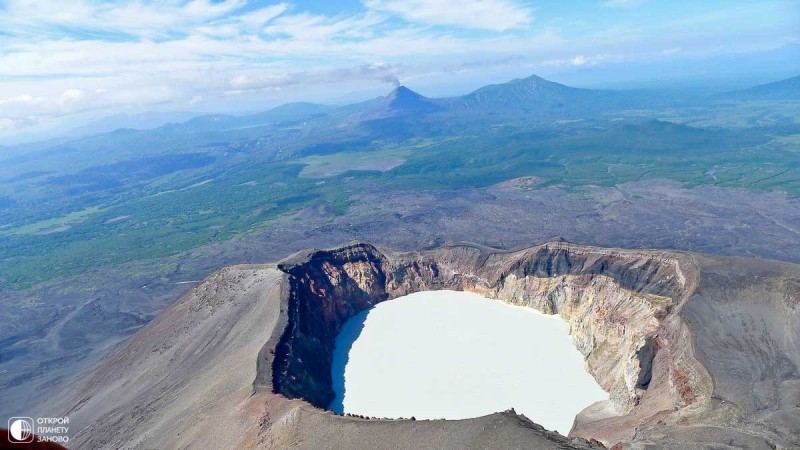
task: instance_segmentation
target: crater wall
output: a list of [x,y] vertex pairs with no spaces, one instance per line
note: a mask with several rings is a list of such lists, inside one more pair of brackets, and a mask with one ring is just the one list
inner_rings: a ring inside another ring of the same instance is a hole
[[710,392],[697,392],[697,382],[682,391],[679,377],[688,371],[693,379],[702,378],[702,368],[687,351],[679,323],[665,320],[687,297],[693,288],[694,276],[689,263],[679,261],[679,257],[631,251],[608,251],[556,242],[516,252],[499,253],[472,246],[449,247],[426,252],[400,253],[383,252],[367,244],[355,243],[338,249],[307,252],[293,256],[277,266],[288,275],[286,295],[287,320],[277,339],[267,345],[273,353],[261,351],[256,389],[270,389],[289,398],[301,398],[320,408],[325,408],[334,398],[331,376],[332,355],[336,337],[347,320],[378,303],[417,291],[447,289],[469,291],[517,305],[531,307],[548,314],[558,314],[567,321],[574,343],[587,360],[587,369],[612,396],[604,414],[590,420],[629,414],[641,403],[651,386],[654,374],[660,379],[666,377],[673,388],[660,392],[660,404],[676,410],[690,405]]

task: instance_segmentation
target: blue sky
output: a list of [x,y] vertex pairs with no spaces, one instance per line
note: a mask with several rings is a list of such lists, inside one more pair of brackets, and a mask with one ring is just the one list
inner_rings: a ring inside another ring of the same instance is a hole
[[382,94],[400,82],[431,96],[456,94],[487,84],[536,73],[555,80],[585,86],[651,81],[661,78],[724,77],[766,79],[800,73],[800,1],[774,0],[747,1],[579,0],[547,1],[521,0],[346,0],[342,1],[172,0],[102,1],[85,0],[0,0],[0,137],[66,127],[102,115],[153,110],[246,112],[300,99],[340,104]]

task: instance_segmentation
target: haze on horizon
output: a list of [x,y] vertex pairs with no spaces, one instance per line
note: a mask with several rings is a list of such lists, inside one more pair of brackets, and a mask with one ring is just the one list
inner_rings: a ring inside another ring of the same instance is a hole
[[0,0],[0,144],[42,139],[106,116],[149,112],[253,112],[296,100],[338,104],[354,102],[384,94],[401,83],[432,97],[465,93],[480,86],[534,73],[564,83],[589,87],[651,87],[713,82],[717,89],[734,88],[788,77],[800,73],[800,6],[793,0],[691,2],[687,1],[607,0],[588,1],[579,7],[552,2],[517,0],[472,0],[454,3],[443,0],[375,0],[328,2],[304,0],[280,2],[244,0],[88,1]]

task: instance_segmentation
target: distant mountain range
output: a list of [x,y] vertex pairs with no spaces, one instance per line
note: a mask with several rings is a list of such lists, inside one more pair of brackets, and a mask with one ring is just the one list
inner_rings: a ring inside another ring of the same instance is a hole
[[299,121],[324,114],[336,108],[332,106],[303,102],[282,105],[264,112],[243,116],[238,116],[219,114],[203,115],[192,119],[184,123],[166,125],[165,128],[177,131],[188,132],[218,131],[229,130]]
[[120,114],[112,115],[71,130],[62,137],[77,138],[115,131],[119,129],[128,129],[143,130],[152,129],[168,123],[175,123],[184,122],[192,118],[204,114],[196,112],[140,112],[142,113]]
[[728,93],[726,97],[748,100],[800,100],[800,76],[796,76],[791,78]]
[[[444,98],[429,98],[415,92],[404,86],[398,87],[387,95],[366,103],[362,108],[364,116],[368,118],[401,116],[409,114],[449,113],[454,114],[462,114],[505,113],[514,115],[519,114],[554,114],[565,113],[580,109],[583,113],[588,108],[595,107],[601,109],[619,105],[625,101],[629,102],[636,96],[630,92],[580,89],[549,81],[537,76],[521,79],[516,79],[506,83],[486,86],[463,96]],[[604,105],[597,105],[600,100]]]
[[[379,119],[382,123],[393,118],[408,118],[442,114],[451,118],[488,121],[487,115],[519,120],[551,120],[574,117],[587,118],[617,110],[647,108],[668,103],[693,101],[691,97],[682,100],[657,91],[584,89],[571,87],[544,79],[535,75],[522,79],[515,79],[505,83],[485,86],[465,95],[446,98],[428,98],[404,86],[398,87],[385,96],[359,103],[343,106],[332,106],[306,102],[286,104],[260,113],[241,116],[218,114],[199,115],[188,112],[166,113],[145,113],[137,115],[119,115],[110,117],[72,131],[65,136],[53,141],[50,147],[90,136],[98,136],[114,131],[117,137],[125,130],[152,143],[166,136],[173,137],[184,134],[223,132],[258,127],[284,127],[293,123],[312,120],[335,121],[352,124]],[[711,97],[720,100],[800,100],[800,76]]]
[[[675,101],[654,91],[624,90],[602,90],[575,88],[534,76],[521,79],[515,79],[505,83],[485,86],[465,95],[446,98],[432,98],[426,97],[404,86],[397,87],[385,96],[361,103],[339,107],[308,103],[292,103],[259,114],[244,116],[210,115],[198,117],[174,127],[192,131],[220,131],[281,122],[304,120],[326,116],[337,117],[348,116],[364,120],[440,113],[447,114],[496,114],[532,116],[549,116],[556,118],[560,115],[585,116],[617,109],[653,106],[654,102]],[[762,99],[767,100],[800,98],[800,76],[789,79],[753,87],[749,89],[726,94],[723,98]]]

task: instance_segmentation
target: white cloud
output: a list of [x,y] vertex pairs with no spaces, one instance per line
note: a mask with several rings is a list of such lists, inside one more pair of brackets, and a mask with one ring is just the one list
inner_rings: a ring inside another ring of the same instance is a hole
[[503,31],[528,26],[533,19],[531,11],[520,4],[511,0],[462,0],[458,1],[446,0],[364,0],[365,6],[378,11],[392,13],[412,22],[435,25],[445,25],[496,31]]
[[60,100],[63,103],[78,102],[84,99],[87,95],[82,90],[76,89],[68,89],[62,93]]
[[[5,112],[14,108],[25,111],[29,114],[38,111],[54,112],[78,104],[86,98],[85,92],[78,89],[68,89],[59,95],[50,97],[42,96],[34,96],[27,94],[18,95],[0,100],[0,106],[3,106]],[[36,110],[27,111],[26,108],[36,108]]]
[[584,56],[582,55],[577,55],[570,61],[572,65],[579,66],[585,65],[589,60]]
[[286,3],[279,3],[279,4],[263,7],[241,15],[237,16],[236,20],[244,24],[256,27],[263,25],[287,11],[290,6]]
[[617,62],[629,59],[635,59],[645,55],[626,54],[628,55],[618,54],[604,54],[588,55],[578,54],[571,58],[547,60],[543,62],[544,65],[551,66],[572,66],[576,67],[587,66],[593,66],[601,63],[610,61]]
[[95,33],[127,34],[132,36],[154,38],[167,36],[183,27],[201,24],[220,17],[247,5],[247,0],[224,0],[216,2],[205,0],[150,2],[139,0],[124,2],[100,2],[85,0],[56,1],[46,0],[8,0],[5,5],[5,12],[0,18],[0,29],[35,37],[45,36],[61,31],[65,28]]
[[35,118],[30,117],[26,117],[16,118],[15,119],[0,117],[0,131],[11,132],[31,126],[37,123],[36,122]]
[[279,74],[260,72],[235,75],[230,82],[232,92],[239,93],[243,91],[264,90],[278,90],[293,86],[328,83],[336,83],[346,81],[376,81],[394,86],[399,86],[398,67],[383,63],[375,63],[367,65],[320,71],[301,72],[285,74]]
[[287,36],[295,40],[308,42],[321,41],[370,38],[374,36],[374,28],[385,20],[383,16],[371,14],[347,17],[331,17],[306,13],[300,13],[292,15],[284,15],[271,22],[263,29],[264,33],[278,37]]
[[72,113],[84,107],[83,103],[86,99],[86,93],[78,89],[68,89],[59,94],[50,96],[23,94],[5,98],[0,98],[0,130],[11,131],[36,124],[42,116],[48,116]]
[[0,131],[6,131],[13,130],[17,128],[15,121],[11,119],[5,118],[0,118]]

